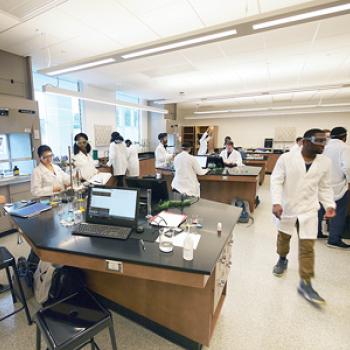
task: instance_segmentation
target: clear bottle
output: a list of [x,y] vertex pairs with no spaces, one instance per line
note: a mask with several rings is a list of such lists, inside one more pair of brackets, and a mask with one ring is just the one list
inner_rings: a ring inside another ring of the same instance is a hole
[[188,227],[186,237],[184,241],[183,254],[183,259],[189,261],[193,260],[193,256],[194,244],[193,240],[191,236],[190,230]]

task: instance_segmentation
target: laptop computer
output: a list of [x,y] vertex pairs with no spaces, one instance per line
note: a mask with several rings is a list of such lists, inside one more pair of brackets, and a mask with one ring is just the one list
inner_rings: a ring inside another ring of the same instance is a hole
[[200,156],[196,155],[198,156],[194,156],[197,161],[201,167],[201,168],[206,169],[207,167],[207,156]]
[[73,234],[87,236],[120,239],[127,240],[133,229],[137,228],[138,219],[139,197],[137,189],[121,188],[111,188],[94,187],[89,188],[86,215],[86,222],[80,224],[74,229]]

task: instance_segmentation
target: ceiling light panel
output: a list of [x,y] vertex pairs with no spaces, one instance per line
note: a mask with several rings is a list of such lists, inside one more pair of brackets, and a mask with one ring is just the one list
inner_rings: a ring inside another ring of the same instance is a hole
[[332,7],[328,7],[316,10],[305,12],[290,16],[284,17],[279,18],[268,21],[257,23],[252,26],[254,30],[258,30],[270,28],[274,28],[288,24],[301,22],[305,20],[313,20],[313,19],[332,14],[340,13],[346,11],[350,11],[350,2]]
[[177,49],[179,49],[193,45],[204,43],[229,37],[237,34],[237,31],[234,29],[224,31],[205,35],[183,40],[154,47],[125,54],[120,57],[126,59],[138,57],[146,56],[167,51]]
[[111,58],[107,58],[107,59],[100,60],[88,63],[86,63],[56,70],[51,71],[45,74],[52,76],[52,75],[56,75],[65,74],[72,72],[84,69],[92,68],[93,67],[100,66],[105,64],[109,64],[115,62],[115,59]]

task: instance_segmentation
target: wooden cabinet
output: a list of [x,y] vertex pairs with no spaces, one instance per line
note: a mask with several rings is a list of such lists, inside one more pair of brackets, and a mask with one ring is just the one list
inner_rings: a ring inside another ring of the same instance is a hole
[[222,295],[226,290],[227,281],[231,266],[232,248],[233,240],[231,235],[228,242],[225,246],[216,264],[215,273],[214,297],[214,305],[213,312],[214,314],[218,305]]
[[199,149],[199,141],[203,134],[205,132],[209,129],[210,129],[210,133],[212,136],[208,143],[208,153],[212,153],[216,147],[217,145],[218,126],[215,126],[206,125],[202,126],[183,126],[182,129],[182,142],[188,142],[192,144],[193,148],[192,153],[197,154]]

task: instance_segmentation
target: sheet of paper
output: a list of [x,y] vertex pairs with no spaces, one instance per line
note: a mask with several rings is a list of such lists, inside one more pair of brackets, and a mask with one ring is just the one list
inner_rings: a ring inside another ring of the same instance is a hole
[[109,173],[105,173],[101,172],[93,176],[89,181],[90,183],[100,185],[105,185],[111,177],[111,174]]
[[[183,232],[174,236],[173,242],[174,246],[181,247],[185,246],[184,245],[184,242],[187,235],[187,232]],[[190,235],[193,241],[194,245],[194,250],[196,250],[198,246],[201,236],[200,234],[192,233]],[[156,241],[158,244],[159,242],[159,236]]]
[[151,224],[154,225],[165,227],[177,227],[181,224],[186,220],[186,216],[184,215],[171,213],[164,211],[163,211],[157,215],[151,220]]

